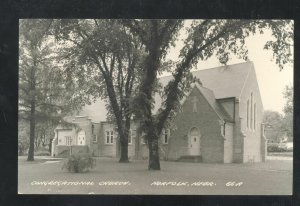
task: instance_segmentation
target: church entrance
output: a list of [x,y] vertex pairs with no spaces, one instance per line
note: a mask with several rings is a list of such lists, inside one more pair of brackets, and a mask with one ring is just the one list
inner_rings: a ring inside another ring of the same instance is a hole
[[197,156],[195,155],[199,155],[201,154],[200,151],[200,134],[199,130],[195,127],[190,130],[190,155]]

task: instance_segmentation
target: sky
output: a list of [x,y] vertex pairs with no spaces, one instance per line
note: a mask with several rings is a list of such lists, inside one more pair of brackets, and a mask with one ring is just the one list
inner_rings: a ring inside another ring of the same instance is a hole
[[[286,85],[293,85],[293,64],[286,64],[281,72],[280,69],[272,59],[272,51],[264,50],[263,48],[266,42],[272,38],[271,32],[266,32],[263,34],[257,34],[250,36],[246,39],[246,45],[248,49],[249,53],[249,60],[253,62],[255,69],[258,81],[259,87],[261,93],[264,110],[271,110],[276,111],[283,114],[283,108],[285,104],[285,100],[283,97],[283,92]],[[217,58],[213,57],[205,61],[199,61],[196,68],[192,70],[198,70],[222,66],[219,62]],[[183,41],[177,41],[175,47],[170,49],[170,51],[166,58],[170,59],[175,60],[178,58],[179,51],[183,45]],[[237,59],[236,57],[231,57],[227,65],[234,64],[244,62],[244,60]],[[179,37],[180,40],[185,37],[185,32],[181,30]],[[162,76],[171,75],[165,72]]]

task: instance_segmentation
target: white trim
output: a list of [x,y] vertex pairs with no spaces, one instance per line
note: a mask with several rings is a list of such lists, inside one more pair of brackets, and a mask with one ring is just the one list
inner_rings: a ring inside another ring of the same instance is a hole
[[[114,131],[112,130],[105,130],[105,136],[104,134],[105,138],[105,145],[113,145],[114,143]],[[110,139],[107,139],[108,138]],[[107,141],[108,140],[110,141]]]

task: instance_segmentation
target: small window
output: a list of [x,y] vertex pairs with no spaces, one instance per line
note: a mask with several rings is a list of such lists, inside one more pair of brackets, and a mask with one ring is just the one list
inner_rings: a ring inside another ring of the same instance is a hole
[[92,134],[94,134],[94,125],[92,123]]
[[113,131],[111,131],[111,135],[110,137],[111,141],[111,144],[113,144]]
[[71,136],[65,136],[66,144],[67,146],[68,144],[68,146],[72,144],[72,140]]
[[106,144],[113,144],[113,131],[106,131]]
[[129,130],[128,140],[128,144],[132,144],[133,137],[134,139],[135,137],[136,130]]
[[92,137],[93,135],[93,142],[97,142],[97,135],[93,134]]
[[168,144],[168,142],[170,134],[170,129],[163,129],[162,133],[163,143],[164,144]]

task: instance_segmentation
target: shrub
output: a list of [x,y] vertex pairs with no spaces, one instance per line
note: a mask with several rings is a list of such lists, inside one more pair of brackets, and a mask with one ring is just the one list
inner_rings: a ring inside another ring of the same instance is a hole
[[282,152],[282,150],[283,149],[279,148],[279,144],[277,143],[269,143],[267,146],[267,151],[270,152]]
[[79,153],[70,156],[63,165],[62,169],[65,169],[69,171],[70,172],[80,173],[89,171],[89,169],[91,169],[95,167],[96,163],[95,159],[93,158],[91,154],[87,153]]
[[34,153],[35,156],[50,156],[50,152],[49,152],[48,148],[41,147],[37,149],[36,150]]
[[50,156],[50,155],[49,151],[38,151],[33,154],[36,156]]

